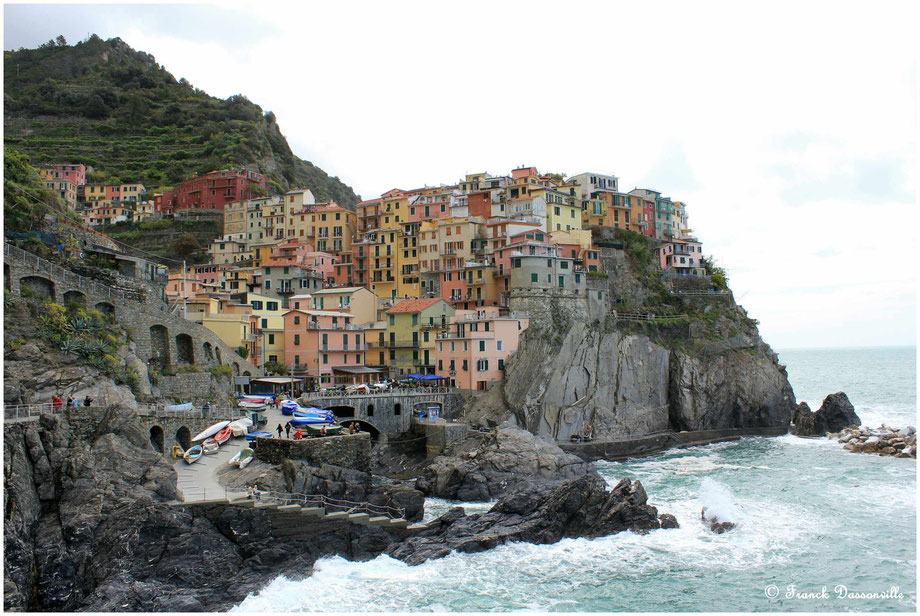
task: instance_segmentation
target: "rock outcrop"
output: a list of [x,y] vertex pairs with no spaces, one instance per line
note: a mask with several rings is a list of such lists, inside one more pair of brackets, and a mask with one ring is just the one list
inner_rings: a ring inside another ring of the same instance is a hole
[[793,421],[795,434],[799,436],[822,436],[830,432],[839,432],[843,429],[860,426],[861,421],[845,393],[837,392],[826,397],[818,411],[812,412],[806,403],[800,403],[796,409]]
[[573,454],[565,453],[552,441],[509,425],[504,425],[495,431],[493,437],[486,440],[476,449],[459,455],[436,457],[416,482],[416,487],[427,495],[454,500],[469,501],[491,500],[520,487],[547,484],[595,473],[592,467]]
[[513,541],[522,541],[538,544],[550,544],[567,537],[600,537],[628,530],[644,533],[661,527],[656,508],[647,504],[647,496],[640,482],[623,479],[610,492],[602,479],[594,475],[585,475],[562,483],[521,489],[507,494],[487,513],[468,516],[459,507],[428,524],[429,529],[387,550],[388,554],[412,565],[445,556],[451,552],[479,552]]

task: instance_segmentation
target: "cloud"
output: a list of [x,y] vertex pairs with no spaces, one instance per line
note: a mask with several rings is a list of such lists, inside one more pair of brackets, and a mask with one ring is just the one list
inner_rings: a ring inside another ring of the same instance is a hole
[[900,202],[912,202],[914,198],[908,182],[907,160],[890,156],[867,158],[847,159],[834,154],[819,153],[798,162],[785,162],[773,165],[772,172],[780,184],[778,193],[785,203],[797,206],[833,198],[868,204],[893,201]]
[[639,186],[653,188],[660,190],[667,194],[672,194],[679,191],[692,191],[700,188],[700,183],[694,172],[681,144],[673,142],[667,145],[666,150],[651,170],[646,173]]

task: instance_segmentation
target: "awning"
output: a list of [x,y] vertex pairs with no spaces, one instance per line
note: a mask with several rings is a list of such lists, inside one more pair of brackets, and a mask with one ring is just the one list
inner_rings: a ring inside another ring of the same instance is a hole
[[421,379],[426,375],[424,375],[420,373],[415,373],[407,375],[407,378],[417,380]]
[[304,378],[294,377],[279,377],[263,377],[251,378],[249,382],[256,383],[265,383],[279,385],[289,384],[303,382]]
[[432,381],[435,380],[442,380],[448,378],[446,377],[438,376],[434,374],[427,374],[423,376],[418,380]]
[[342,366],[340,367],[332,367],[333,372],[337,373],[352,374],[378,374],[382,372],[382,370],[372,368],[364,366],[356,366],[352,367],[348,366]]

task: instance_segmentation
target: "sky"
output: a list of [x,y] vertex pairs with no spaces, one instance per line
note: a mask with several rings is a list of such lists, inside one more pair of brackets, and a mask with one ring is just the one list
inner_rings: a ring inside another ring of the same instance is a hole
[[691,226],[706,253],[726,269],[735,297],[760,324],[761,336],[775,348],[910,345],[916,344],[918,101],[917,2],[511,2],[230,2],[215,4],[5,4],[4,49],[34,47],[62,33],[72,44],[94,33],[104,38],[119,37],[136,49],[151,53],[168,71],[219,98],[241,93],[275,115],[295,154],[339,177],[367,200],[391,189],[455,183],[467,172],[505,174],[522,165],[570,175],[591,171],[619,176],[621,189],[651,188],[687,204]]

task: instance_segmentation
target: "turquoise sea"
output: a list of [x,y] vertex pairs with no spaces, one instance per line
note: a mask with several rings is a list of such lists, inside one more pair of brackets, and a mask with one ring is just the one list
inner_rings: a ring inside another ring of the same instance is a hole
[[[352,563],[338,557],[319,560],[313,577],[298,581],[280,577],[235,608],[244,611],[637,611],[916,611],[916,461],[848,453],[834,441],[788,437],[758,438],[667,452],[630,462],[597,462],[598,469],[611,484],[624,477],[641,480],[656,508],[676,515],[682,528],[655,531],[645,536],[627,533],[595,540],[565,540],[553,545],[512,544],[479,554],[456,554],[412,568],[385,555],[365,563]],[[816,410],[827,393],[846,391],[865,425],[916,426],[916,351],[912,348],[790,350],[778,352],[798,397]],[[702,506],[739,525],[731,532],[716,536],[699,522]],[[429,498],[427,517],[437,516],[458,503]],[[489,504],[466,503],[469,513],[486,510]]]

